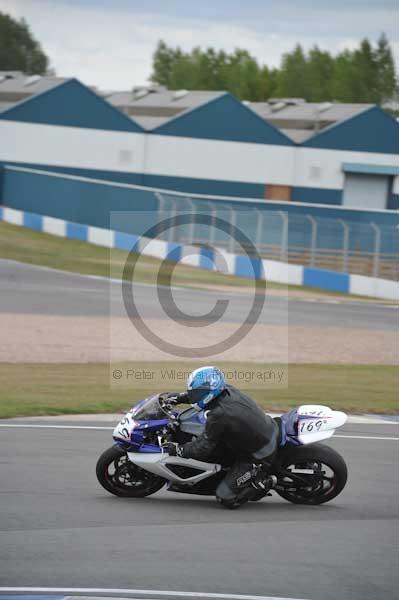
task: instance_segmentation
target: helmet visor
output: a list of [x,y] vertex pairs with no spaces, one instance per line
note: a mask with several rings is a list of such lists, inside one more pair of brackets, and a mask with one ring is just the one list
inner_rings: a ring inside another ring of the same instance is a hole
[[197,388],[188,390],[187,393],[189,401],[192,404],[198,404],[208,396],[211,391],[209,385],[205,386],[201,386]]

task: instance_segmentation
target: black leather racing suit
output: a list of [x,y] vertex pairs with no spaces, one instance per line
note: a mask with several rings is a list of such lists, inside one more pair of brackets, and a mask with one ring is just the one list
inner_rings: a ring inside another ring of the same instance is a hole
[[262,462],[266,464],[271,464],[277,447],[278,433],[278,427],[274,420],[263,412],[253,400],[232,386],[226,386],[225,390],[214,400],[210,403],[204,433],[196,439],[182,446],[182,457],[205,461],[209,461],[222,450],[229,455],[233,465],[226,476],[216,489],[216,495],[219,499],[229,502],[234,502],[240,495],[242,489],[250,484],[250,478],[247,474],[251,471],[253,462]]

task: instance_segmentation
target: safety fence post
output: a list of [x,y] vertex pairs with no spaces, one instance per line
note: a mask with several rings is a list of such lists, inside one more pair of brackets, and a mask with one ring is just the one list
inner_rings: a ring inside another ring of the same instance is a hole
[[288,214],[283,211],[278,211],[279,214],[282,220],[282,231],[280,247],[280,261],[284,262],[288,262]]
[[230,223],[231,225],[230,238],[229,245],[229,249],[231,253],[234,253],[235,249],[235,230],[237,219],[237,212],[235,208],[231,207],[229,209],[231,213],[231,219]]
[[373,264],[373,277],[378,277],[380,260],[381,238],[381,231],[380,227],[375,224],[376,223],[371,222],[370,225],[373,229],[375,233],[374,240]]
[[348,258],[349,248],[350,232],[350,228],[348,224],[344,221],[340,219],[339,222],[343,228],[343,239],[342,250],[343,254],[342,259],[342,271],[347,273],[348,269]]
[[262,236],[263,230],[263,216],[262,211],[258,210],[260,209],[255,209],[257,214],[258,214],[258,219],[256,231],[255,243],[255,247],[259,255],[260,253],[261,255]]
[[309,220],[311,224],[311,235],[310,258],[310,266],[314,267],[315,265],[315,257],[317,242],[317,228],[318,228],[316,219],[313,217],[309,215],[305,215]]

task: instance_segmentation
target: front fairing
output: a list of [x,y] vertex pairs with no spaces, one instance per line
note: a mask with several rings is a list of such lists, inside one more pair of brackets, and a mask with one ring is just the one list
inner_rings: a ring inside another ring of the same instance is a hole
[[125,414],[114,430],[113,435],[114,440],[119,447],[126,450],[147,453],[161,452],[162,450],[158,444],[156,432],[167,428],[170,418],[161,408],[159,403],[158,394],[141,401]]
[[168,414],[161,408],[158,394],[147,398],[141,401],[125,414],[114,430],[113,435],[114,440],[120,448],[134,452],[146,453],[163,452],[158,442],[158,433],[166,433],[168,425],[172,420],[176,422],[178,420],[180,424],[180,430],[194,436],[198,436],[204,431],[206,419],[206,412],[198,410],[192,407],[180,413],[174,411]]

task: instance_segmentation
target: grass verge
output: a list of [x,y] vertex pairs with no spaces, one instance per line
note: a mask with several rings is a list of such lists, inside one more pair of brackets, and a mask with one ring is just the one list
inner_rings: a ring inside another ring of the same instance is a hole
[[[50,415],[117,412],[125,410],[139,399],[149,394],[152,390],[130,386],[110,386],[110,366],[106,364],[28,364],[0,363],[0,418],[21,416]],[[397,366],[375,366],[307,365],[291,364],[289,368],[289,386],[283,390],[272,386],[267,389],[251,389],[246,391],[266,410],[284,410],[301,404],[314,403],[323,404],[352,413],[399,414],[397,394],[399,380]],[[249,363],[219,363],[219,367],[226,370],[230,368],[252,369],[265,367]],[[135,363],[134,368],[153,369],[160,368],[161,363]],[[162,363],[163,368],[176,367],[176,363]],[[184,363],[185,371],[198,365]],[[183,389],[184,381],[177,388]],[[245,383],[241,387],[245,392]]]
[[[0,222],[0,258],[16,260],[21,262],[49,267],[78,273],[117,278],[122,278],[124,266],[129,253],[121,250],[107,248],[87,243],[55,236]],[[179,264],[173,269],[173,285],[190,286],[217,286],[252,287],[251,280],[230,275],[205,270]],[[134,277],[137,282],[156,284],[158,271],[162,261],[156,258],[141,255],[136,264]],[[285,285],[271,284],[271,286],[285,288]]]
[[[44,266],[66,271],[107,277],[122,278],[124,266],[128,255],[125,251],[106,248],[87,243],[38,232],[22,227],[0,222],[0,258],[16,260],[20,262]],[[224,286],[231,288],[253,288],[253,282],[249,279],[178,264],[174,267],[173,272],[172,284],[178,286],[209,289]],[[135,267],[135,282],[156,284],[157,276],[161,263],[159,259],[141,255]],[[271,282],[267,282],[268,289],[299,290],[319,296],[351,298],[367,301],[364,297],[301,286],[288,285]]]

